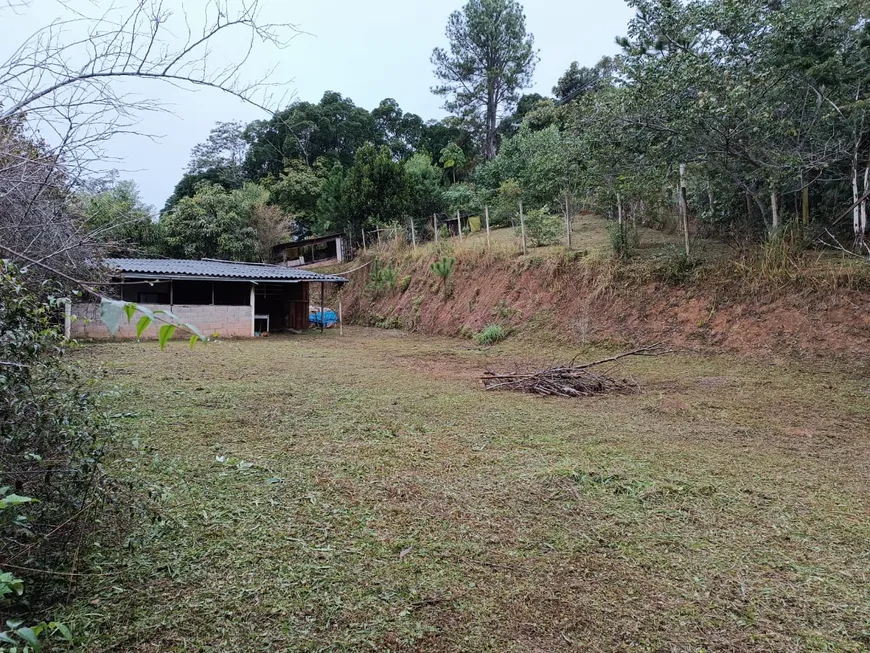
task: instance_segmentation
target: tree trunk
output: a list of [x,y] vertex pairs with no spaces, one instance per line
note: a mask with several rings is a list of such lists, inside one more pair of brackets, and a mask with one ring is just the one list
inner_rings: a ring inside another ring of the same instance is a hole
[[802,221],[805,226],[809,226],[810,218],[809,190],[809,185],[803,185],[802,194]]
[[524,256],[527,252],[526,237],[524,222],[523,209],[522,201],[520,199],[519,204],[519,214],[521,229],[521,233],[522,249]]
[[690,245],[688,221],[687,190],[686,192],[686,164],[680,164],[679,169],[680,178],[679,183],[680,187],[679,192],[679,203],[680,215],[684,237],[685,254],[688,258],[690,255]]
[[774,233],[778,230],[779,226],[779,207],[778,196],[775,191],[771,193],[771,205],[772,219],[771,232]]
[[853,156],[852,175],[852,180],[853,202],[855,206],[853,210],[853,229],[856,239],[860,237],[861,217],[861,207],[859,203],[860,196],[858,182],[858,169],[859,143],[856,143]]
[[[867,232],[867,223],[868,219],[867,214],[867,200],[865,199],[861,204],[860,225],[859,223],[860,232],[859,237],[863,240]],[[870,160],[868,160],[864,173],[863,190],[863,194],[866,194],[870,188]]]
[[621,228],[623,224],[623,214],[621,198],[621,194],[617,192],[617,203],[618,223]]
[[488,92],[487,105],[486,109],[487,113],[486,118],[486,129],[485,158],[487,161],[495,158],[496,154],[495,140],[496,136],[498,106],[495,99],[495,91],[491,87]]
[[570,209],[569,193],[566,189],[565,198],[565,209],[566,231],[566,235],[567,249],[571,250],[572,246],[571,222]]

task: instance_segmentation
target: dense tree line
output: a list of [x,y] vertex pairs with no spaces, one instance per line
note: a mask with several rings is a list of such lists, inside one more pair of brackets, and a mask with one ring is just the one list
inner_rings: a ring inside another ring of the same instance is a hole
[[474,178],[479,191],[494,191],[508,179],[516,179],[531,203],[551,203],[566,195],[601,213],[616,213],[617,206],[654,225],[671,220],[678,202],[681,166],[690,216],[697,229],[718,237],[759,239],[774,236],[793,223],[837,239],[855,237],[855,245],[866,250],[866,196],[870,188],[870,131],[866,115],[870,79],[870,30],[867,3],[849,0],[745,0],[738,2],[727,0],[630,0],[637,13],[619,42],[624,52],[587,69],[573,63],[554,89],[555,101],[542,100],[524,116],[519,131],[503,143],[497,159],[478,168]]
[[[449,47],[434,49],[432,60],[450,118],[434,122],[403,111],[394,99],[386,99],[369,112],[337,92],[327,92],[318,103],[297,101],[265,121],[217,124],[207,142],[195,147],[188,169],[149,235],[134,220],[128,239],[159,254],[248,258],[263,254],[265,241],[342,231],[358,244],[363,230],[414,220],[422,231],[433,212],[479,211],[489,204],[495,223],[511,220],[520,200],[530,209],[572,211],[581,207],[607,215],[621,214],[653,226],[676,226],[680,196],[685,196],[686,228],[709,236],[747,241],[765,239],[797,224],[803,232],[862,248],[867,230],[866,194],[870,193],[870,126],[866,120],[870,65],[870,29],[865,4],[859,0],[629,0],[637,13],[618,42],[622,52],[587,68],[573,62],[556,82],[551,97],[519,92],[530,83],[537,56],[521,7],[513,0],[472,0],[451,16],[446,29]],[[234,230],[225,247],[215,233]]]

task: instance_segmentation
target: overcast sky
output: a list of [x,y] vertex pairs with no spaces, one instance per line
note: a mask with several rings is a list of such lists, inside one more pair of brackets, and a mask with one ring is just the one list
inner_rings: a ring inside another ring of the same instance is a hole
[[[261,49],[248,64],[249,76],[256,78],[278,63],[274,81],[287,81],[298,99],[317,102],[326,90],[336,90],[366,109],[373,109],[383,98],[394,97],[404,111],[414,112],[424,119],[442,118],[441,99],[429,92],[434,80],[429,59],[433,48],[446,45],[444,31],[449,14],[462,6],[463,0],[437,2],[430,0],[319,0],[300,3],[283,0],[262,0],[268,20],[294,23],[303,31],[286,50]],[[173,115],[148,115],[139,126],[142,131],[160,136],[157,142],[135,137],[121,137],[109,143],[109,153],[123,161],[113,166],[122,169],[121,177],[135,179],[146,201],[160,209],[186,167],[192,146],[204,140],[215,121],[250,120],[264,117],[261,112],[230,97],[213,91],[184,92],[154,83],[144,85],[142,91],[170,103]],[[614,37],[623,33],[632,13],[622,0],[526,0],[527,29],[534,34],[540,57],[531,91],[546,95],[572,61],[591,66],[603,55],[617,53]],[[0,28],[0,49],[5,50],[19,34],[46,20],[49,6],[57,17],[65,11],[58,0],[36,0],[22,17],[7,16]],[[67,4],[93,8],[92,0],[63,0]],[[205,0],[190,0],[184,4],[193,7],[204,4]],[[234,43],[221,55],[232,58]]]

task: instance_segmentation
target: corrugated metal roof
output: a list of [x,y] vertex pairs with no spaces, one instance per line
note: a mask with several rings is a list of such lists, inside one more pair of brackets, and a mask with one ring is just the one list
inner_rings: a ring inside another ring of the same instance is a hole
[[107,266],[125,274],[139,277],[151,275],[164,278],[200,277],[209,278],[221,278],[252,281],[267,281],[284,282],[305,281],[346,282],[344,278],[333,275],[322,274],[305,270],[274,265],[230,262],[210,260],[109,258],[104,261]]

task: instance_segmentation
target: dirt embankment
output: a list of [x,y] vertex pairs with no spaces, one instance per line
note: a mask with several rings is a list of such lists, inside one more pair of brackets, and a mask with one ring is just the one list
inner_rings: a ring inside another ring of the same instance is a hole
[[356,323],[404,328],[418,332],[445,335],[468,335],[493,322],[509,327],[517,334],[570,344],[610,341],[647,343],[660,341],[687,348],[753,354],[784,354],[847,358],[860,362],[870,349],[870,289],[812,289],[796,284],[749,289],[745,282],[697,279],[681,286],[655,280],[654,275],[625,274],[609,263],[564,259],[510,259],[482,256],[469,260],[458,260],[449,283],[452,292],[444,293],[442,283],[429,269],[429,259],[397,261],[398,274],[395,288],[374,292],[370,283],[369,266],[350,275],[352,281],[344,291],[345,317]]

